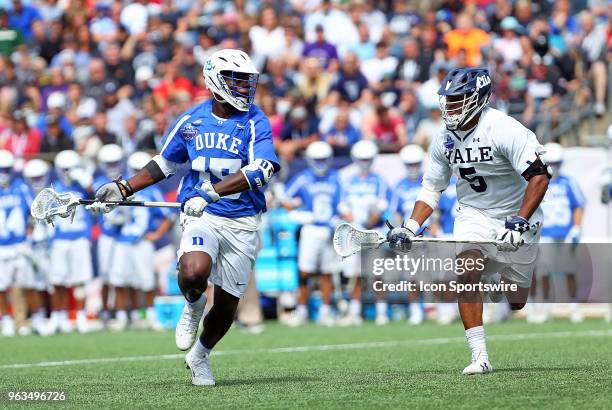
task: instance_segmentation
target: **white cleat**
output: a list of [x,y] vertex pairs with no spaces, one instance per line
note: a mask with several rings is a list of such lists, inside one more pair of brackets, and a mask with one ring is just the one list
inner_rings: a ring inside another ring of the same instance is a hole
[[339,319],[338,320],[338,325],[341,326],[361,326],[363,322],[363,320],[361,316],[355,315],[348,315]]
[[207,354],[202,357],[197,357],[195,353],[195,347],[186,354],[185,361],[187,368],[191,370],[192,378],[192,384],[196,386],[215,386],[215,381],[210,366],[209,354]]
[[477,358],[479,359],[473,360],[471,364],[464,368],[462,375],[469,375],[482,374],[489,373],[493,371],[493,369],[488,358],[483,359]]
[[81,334],[84,334],[103,330],[104,327],[102,323],[98,321],[92,321],[86,320],[88,321],[81,322],[77,322],[77,332]]
[[200,322],[201,322],[207,300],[205,293],[203,297],[199,300],[193,303],[186,303],[175,330],[175,341],[177,348],[184,351],[189,349],[195,342]]
[[285,321],[285,324],[289,327],[298,327],[303,326],[307,323],[308,319],[306,315],[298,313],[296,310],[289,315]]
[[1,335],[5,337],[14,337],[16,333],[15,324],[15,323],[12,319],[8,320],[7,321],[6,319],[2,321],[2,328]]
[[71,320],[61,320],[59,324],[59,329],[60,333],[70,333],[74,331],[74,327],[70,321]]
[[335,325],[336,321],[332,314],[325,314],[323,315],[319,315],[317,322],[318,325],[326,327],[331,327]]
[[18,335],[21,336],[28,336],[32,334],[32,328],[29,326],[20,326],[17,330]]
[[584,318],[581,312],[577,310],[575,310],[571,312],[570,317],[570,322],[576,324],[576,323],[580,323],[584,321]]
[[390,321],[387,315],[385,314],[383,315],[377,315],[375,319],[375,324],[379,326],[383,326],[389,324]]

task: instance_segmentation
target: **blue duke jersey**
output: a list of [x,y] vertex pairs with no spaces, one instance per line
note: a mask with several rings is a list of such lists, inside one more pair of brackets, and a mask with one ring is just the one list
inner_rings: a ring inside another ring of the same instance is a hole
[[[89,240],[93,221],[90,212],[86,211],[84,206],[77,206],[72,223],[70,218],[62,218],[58,217],[54,219],[54,226],[52,240],[58,239],[61,240],[74,240],[82,238],[88,238]],[[56,180],[52,185],[54,190],[59,193],[70,192],[79,198],[85,198],[88,196],[86,192],[78,183],[74,182],[68,186],[64,185],[60,180]]]
[[[264,113],[257,106],[252,105],[249,111],[237,113],[229,119],[218,118],[212,112],[212,99],[194,107],[181,116],[175,123],[166,139],[160,154],[165,160],[179,164],[190,161],[190,170],[180,182],[178,200],[182,203],[197,195],[194,187],[208,179],[214,184],[235,173],[256,159],[271,161],[276,172],[280,168],[278,159],[274,151],[270,124]],[[264,188],[254,189],[222,197],[220,200],[207,206],[204,212],[217,216],[231,218],[250,217],[266,211]]]
[[[404,178],[397,184],[393,190],[389,210],[393,214],[399,214],[402,220],[406,221],[410,218],[413,209],[416,202],[417,196],[421,188],[422,179],[412,180],[408,178]],[[429,226],[429,219],[423,223],[422,228]]]
[[453,233],[455,219],[457,212],[458,205],[456,185],[457,180],[453,175],[450,181],[449,185],[446,190],[442,194],[438,205],[439,211],[439,218],[438,220],[440,232],[444,235],[449,235]]
[[0,187],[0,246],[8,246],[26,242],[29,208],[33,198],[32,193],[27,185],[20,180],[13,180],[8,187]]
[[[371,173],[366,176],[360,175],[355,175],[342,182],[343,187],[341,195],[341,200],[338,208],[341,213],[350,213],[352,216],[352,224],[361,229],[370,229],[379,227],[383,225],[385,219],[384,214],[388,208],[390,197],[390,193],[387,185],[383,179],[377,174]],[[376,226],[368,226],[368,220],[372,214],[380,214],[380,219]]]
[[567,236],[573,225],[573,215],[575,210],[579,208],[583,208],[585,204],[585,199],[582,192],[573,179],[565,176],[554,177],[549,183],[549,186],[541,205],[544,213],[544,221],[541,236],[556,239],[563,239]]
[[[125,223],[117,227],[118,231],[115,237],[117,242],[130,243],[136,243],[143,239],[146,234],[155,231],[158,227],[162,220],[170,216],[170,209],[158,207],[153,208],[141,207],[125,207],[118,210],[125,213]],[[164,201],[163,195],[159,189],[153,186],[150,186],[134,194],[134,200],[139,201]]]
[[316,175],[312,170],[308,169],[297,175],[292,181],[291,179],[286,188],[286,195],[293,199],[299,199],[301,203],[300,209],[311,212],[313,217],[313,224],[320,226],[331,226],[334,224],[333,220],[337,215],[337,209],[340,199],[340,193],[341,189],[338,175],[336,171],[331,171],[323,176]]

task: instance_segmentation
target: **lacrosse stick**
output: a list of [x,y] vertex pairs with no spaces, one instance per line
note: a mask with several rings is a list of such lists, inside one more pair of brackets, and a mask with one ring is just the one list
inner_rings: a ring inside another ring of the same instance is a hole
[[[62,218],[71,218],[72,223],[77,205],[90,205],[96,202],[101,202],[94,199],[81,199],[70,192],[59,193],[51,188],[45,188],[35,197],[30,209],[32,217],[38,220],[53,224],[53,219],[56,215]],[[103,201],[104,204],[119,206],[163,207],[172,208],[180,208],[181,204],[174,202],[131,201]]]
[[[344,222],[337,227],[334,234],[333,241],[334,248],[337,254],[344,258],[354,254],[363,249],[376,249],[382,244],[388,242],[385,236],[380,232],[373,230],[360,230],[348,223]],[[498,249],[502,242],[495,240],[464,240],[441,238],[419,237],[414,237],[410,239],[414,243],[466,243],[488,245],[495,245]]]

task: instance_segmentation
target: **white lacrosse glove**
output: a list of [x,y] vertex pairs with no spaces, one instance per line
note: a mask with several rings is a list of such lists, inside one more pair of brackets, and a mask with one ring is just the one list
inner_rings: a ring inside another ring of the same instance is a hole
[[387,219],[386,224],[389,229],[387,235],[387,239],[389,243],[389,247],[393,250],[404,253],[408,252],[412,246],[412,240],[417,234],[413,231],[418,231],[419,226],[416,221],[411,220],[405,225],[403,221],[401,227],[393,227]]
[[519,247],[524,244],[524,240],[521,235],[530,229],[529,223],[526,219],[519,216],[513,216],[511,217],[507,217],[505,223],[505,228],[499,232],[496,238],[501,243],[498,247],[499,251],[512,252],[517,251]]
[[186,215],[194,217],[201,217],[206,206],[219,200],[220,198],[210,181],[206,181],[199,185],[196,185],[195,190],[199,196],[188,199],[183,206],[183,210]]
[[90,205],[86,206],[86,209],[94,213],[107,213],[114,209],[116,205],[105,203],[102,201],[123,201],[133,194],[133,191],[126,180],[121,180],[117,179],[101,186],[96,192],[95,196],[96,202]]

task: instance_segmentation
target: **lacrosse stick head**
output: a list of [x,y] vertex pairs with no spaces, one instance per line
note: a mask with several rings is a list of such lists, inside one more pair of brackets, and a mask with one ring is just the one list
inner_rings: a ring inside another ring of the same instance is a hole
[[370,249],[377,248],[386,240],[382,234],[373,230],[360,230],[348,223],[342,223],[336,228],[333,239],[334,248],[337,254],[344,258],[356,253],[363,249]]
[[39,192],[32,203],[30,211],[32,216],[39,221],[44,221],[53,225],[53,220],[55,216],[66,218],[70,217],[72,222],[75,213],[77,205],[79,205],[79,198],[72,193],[68,192],[63,193],[59,193],[51,188],[45,188]]

